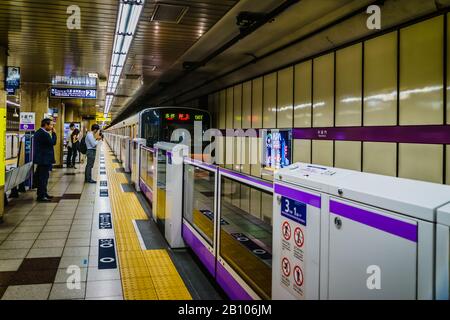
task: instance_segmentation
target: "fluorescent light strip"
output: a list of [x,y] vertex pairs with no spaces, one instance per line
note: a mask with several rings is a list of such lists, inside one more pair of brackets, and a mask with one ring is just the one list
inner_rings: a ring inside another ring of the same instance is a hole
[[111,107],[118,84],[119,83],[132,41],[135,34],[136,30],[142,10],[146,0],[137,0],[136,2],[126,3],[120,0],[119,11],[116,24],[116,31],[114,39],[113,50],[110,66],[110,70],[107,85],[107,92],[108,94],[105,101],[105,105],[104,114],[107,115]]

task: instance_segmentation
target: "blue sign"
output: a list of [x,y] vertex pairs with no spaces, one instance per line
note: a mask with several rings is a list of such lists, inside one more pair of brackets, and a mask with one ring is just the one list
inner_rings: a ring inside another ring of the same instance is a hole
[[107,187],[107,181],[100,181],[100,187]]
[[108,197],[108,189],[100,189],[100,197]]
[[96,99],[97,97],[97,90],[95,89],[90,89],[68,88],[58,88],[52,87],[50,91],[50,95],[51,97],[60,98],[71,98],[92,99]]
[[116,269],[117,267],[117,263],[115,251],[114,239],[99,239],[99,246],[98,265],[98,269]]
[[110,229],[112,228],[111,217],[111,213],[99,213],[99,229]]
[[282,197],[281,200],[281,215],[285,217],[298,223],[306,226],[307,224],[307,206],[306,204],[286,197]]

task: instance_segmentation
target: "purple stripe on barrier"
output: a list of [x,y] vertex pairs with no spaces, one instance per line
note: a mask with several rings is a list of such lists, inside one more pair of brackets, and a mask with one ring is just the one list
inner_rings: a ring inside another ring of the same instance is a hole
[[195,253],[212,276],[215,276],[215,258],[209,250],[189,228],[183,221],[183,227],[182,232],[183,238],[186,243]]
[[283,185],[275,184],[274,192],[281,195],[307,204],[318,208],[321,208],[321,197],[317,195],[312,194],[302,191],[284,186]]
[[141,144],[141,148],[144,150],[149,151],[153,153],[155,152],[155,149],[149,147],[143,146]]
[[140,177],[140,179],[139,184],[140,188],[144,194],[147,199],[148,199],[150,203],[152,203],[153,195],[152,191]]
[[414,242],[418,242],[418,234],[417,225],[412,224],[399,220],[379,214],[341,203],[336,201],[330,201],[330,212],[372,227],[386,232],[406,239]]
[[253,298],[248,294],[231,274],[217,261],[216,279],[219,284],[222,288],[227,294],[230,299],[235,300],[253,300]]
[[270,182],[263,181],[259,179],[253,178],[246,175],[243,175],[233,171],[221,168],[219,170],[222,172],[249,182],[258,184],[259,185],[273,189],[273,184]]
[[335,127],[313,128],[297,128],[293,129],[293,135],[294,139],[333,140],[360,141],[383,142],[413,143],[432,144],[450,144],[450,125],[424,125],[422,126],[377,126],[355,127]]
[[185,158],[184,161],[184,163],[200,167],[201,168],[215,170],[217,169],[217,166],[196,160],[188,158]]

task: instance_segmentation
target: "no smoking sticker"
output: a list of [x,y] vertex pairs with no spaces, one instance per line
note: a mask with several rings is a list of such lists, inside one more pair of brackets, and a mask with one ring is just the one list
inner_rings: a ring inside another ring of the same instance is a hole
[[285,221],[282,226],[282,231],[284,239],[288,241],[291,237],[291,229],[290,224],[286,221]]
[[298,286],[302,286],[304,277],[303,278],[303,273],[300,267],[295,265],[293,274],[295,282]]
[[297,246],[301,248],[303,246],[304,242],[304,234],[301,228],[297,227],[294,232],[294,239]]
[[283,258],[282,263],[282,267],[283,273],[287,278],[290,275],[291,269],[289,260],[287,258]]

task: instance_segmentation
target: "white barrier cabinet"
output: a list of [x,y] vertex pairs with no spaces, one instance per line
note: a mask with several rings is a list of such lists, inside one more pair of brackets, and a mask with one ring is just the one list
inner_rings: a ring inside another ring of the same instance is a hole
[[435,272],[435,229],[438,209],[450,201],[450,187],[442,185],[307,164],[297,163],[276,172],[275,178],[273,246],[275,251],[273,266],[273,299],[436,299]]
[[164,142],[157,142],[154,146],[156,152],[155,156],[157,160],[155,160],[156,166],[154,182],[153,207],[153,218],[164,235],[171,248],[180,248],[185,246],[181,233],[182,225],[183,165],[183,158],[188,155],[189,150],[187,146]]

